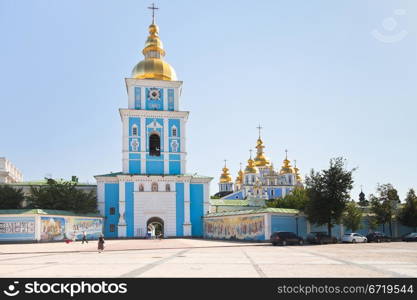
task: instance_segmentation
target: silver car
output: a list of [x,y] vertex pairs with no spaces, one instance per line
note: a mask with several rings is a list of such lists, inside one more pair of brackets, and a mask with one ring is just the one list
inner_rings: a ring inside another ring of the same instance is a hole
[[367,238],[364,236],[360,234],[356,233],[347,233],[343,235],[342,242],[349,243],[365,243],[367,242]]

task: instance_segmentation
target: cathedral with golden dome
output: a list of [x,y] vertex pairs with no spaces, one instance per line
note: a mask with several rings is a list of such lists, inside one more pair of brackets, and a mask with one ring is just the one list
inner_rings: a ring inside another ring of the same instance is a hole
[[219,192],[215,195],[222,199],[227,200],[241,200],[255,198],[268,200],[283,197],[290,193],[295,187],[303,185],[299,170],[296,166],[296,161],[294,161],[294,168],[291,164],[286,151],[285,158],[280,169],[275,169],[272,162],[265,154],[264,150],[265,146],[260,133],[261,128],[259,125],[259,135],[256,144],[256,156],[252,159],[252,150],[250,150],[250,155],[246,167],[242,171],[242,163],[235,180],[232,179],[229,169],[226,164],[226,161],[221,173],[219,183]]

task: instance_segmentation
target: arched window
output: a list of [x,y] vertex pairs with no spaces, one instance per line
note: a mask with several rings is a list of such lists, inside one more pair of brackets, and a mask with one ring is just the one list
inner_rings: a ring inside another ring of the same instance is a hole
[[133,125],[132,128],[132,136],[137,136],[138,134],[138,129],[136,125]]
[[154,182],[153,181],[151,188],[152,192],[157,192],[158,190],[158,183]]
[[166,187],[165,188],[166,192],[170,192],[171,191],[170,184],[166,184]]
[[140,184],[139,187],[139,191],[142,192],[144,191],[144,187],[143,184]]
[[158,134],[154,133],[150,135],[149,140],[149,151],[151,156],[160,156],[160,137]]

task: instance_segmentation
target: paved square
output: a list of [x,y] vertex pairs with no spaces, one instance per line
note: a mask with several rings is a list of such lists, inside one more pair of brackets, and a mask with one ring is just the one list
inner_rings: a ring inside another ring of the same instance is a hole
[[105,252],[99,254],[96,250],[97,242],[93,241],[83,245],[79,242],[67,244],[63,242],[53,243],[0,245],[0,277],[417,277],[417,243],[394,242],[390,243],[314,245],[274,247],[267,243],[251,243],[189,239],[168,239],[166,240],[107,240]]

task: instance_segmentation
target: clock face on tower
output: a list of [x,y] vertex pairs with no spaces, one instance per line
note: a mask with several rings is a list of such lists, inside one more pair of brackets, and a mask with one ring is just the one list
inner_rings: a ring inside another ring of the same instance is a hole
[[152,100],[159,100],[160,98],[160,93],[158,89],[150,89],[149,94],[149,98]]

